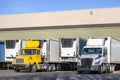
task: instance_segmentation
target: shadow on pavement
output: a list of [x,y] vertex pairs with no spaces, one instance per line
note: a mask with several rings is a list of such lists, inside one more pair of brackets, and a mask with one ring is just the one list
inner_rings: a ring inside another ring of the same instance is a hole
[[[20,75],[8,77],[0,77],[0,80],[120,80],[120,74],[111,74],[113,73],[107,74],[81,74],[69,72],[38,72],[36,73],[30,74]],[[26,73],[28,73],[27,71]]]

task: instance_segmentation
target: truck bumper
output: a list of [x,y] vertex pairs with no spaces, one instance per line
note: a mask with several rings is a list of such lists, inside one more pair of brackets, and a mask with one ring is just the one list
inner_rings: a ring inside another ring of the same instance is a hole
[[17,63],[16,65],[12,65],[12,68],[15,70],[29,70],[30,69],[30,65],[26,64],[20,64],[18,65]]
[[96,65],[89,67],[77,65],[77,71],[100,71],[101,69],[101,65]]

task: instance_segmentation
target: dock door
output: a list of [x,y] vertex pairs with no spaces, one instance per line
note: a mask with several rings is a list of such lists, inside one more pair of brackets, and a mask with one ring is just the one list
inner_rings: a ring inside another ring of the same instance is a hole
[[5,49],[4,44],[4,42],[0,42],[0,62],[4,61],[5,57],[5,52],[4,47]]

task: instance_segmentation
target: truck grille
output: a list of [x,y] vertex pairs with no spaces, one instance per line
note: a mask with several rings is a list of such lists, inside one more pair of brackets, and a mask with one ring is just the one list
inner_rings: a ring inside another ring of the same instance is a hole
[[92,58],[85,58],[81,59],[82,68],[83,67],[89,67],[90,68],[92,64],[93,60]]
[[24,63],[24,59],[16,59],[16,63]]

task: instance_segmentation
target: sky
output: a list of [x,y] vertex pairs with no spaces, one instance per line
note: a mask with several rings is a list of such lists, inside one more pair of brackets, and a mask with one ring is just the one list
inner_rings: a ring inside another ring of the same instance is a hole
[[107,8],[120,7],[120,0],[0,0],[0,15],[11,14],[15,14],[28,13],[43,12],[49,12],[58,11],[73,10],[89,9],[102,8]]

